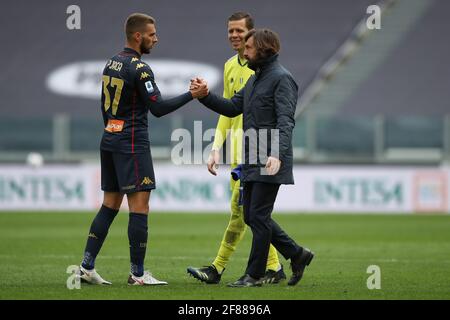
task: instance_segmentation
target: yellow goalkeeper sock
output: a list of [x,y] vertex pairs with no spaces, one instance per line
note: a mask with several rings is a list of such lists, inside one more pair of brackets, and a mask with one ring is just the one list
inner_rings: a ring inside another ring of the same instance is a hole
[[239,206],[239,180],[232,185],[231,208],[231,214],[228,226],[224,233],[222,241],[216,257],[213,263],[212,263],[220,274],[226,266],[237,246],[243,237],[245,233],[247,227],[244,221],[244,217],[243,210],[242,206]]
[[266,270],[269,270],[278,271],[280,267],[280,264],[278,256],[277,251],[273,245],[270,245],[269,250],[267,262]]
[[231,248],[226,244],[222,243],[219,249],[218,254],[215,259],[213,263],[212,263],[219,273],[221,274],[225,268],[228,262],[230,257],[234,251],[232,248]]
[[239,232],[234,232],[228,229],[226,230],[217,255],[213,263],[212,263],[216,268],[220,274],[226,266],[231,256],[235,250],[237,245],[240,241],[242,237],[245,232],[245,227]]

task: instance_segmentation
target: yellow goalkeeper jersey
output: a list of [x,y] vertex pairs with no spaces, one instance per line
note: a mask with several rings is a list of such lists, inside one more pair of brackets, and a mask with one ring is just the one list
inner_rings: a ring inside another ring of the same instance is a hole
[[[220,116],[217,124],[213,146],[213,150],[220,150],[229,133],[231,155],[230,153],[231,167],[233,168],[240,164],[242,160],[243,117],[241,113],[241,115],[231,118],[222,115]],[[231,98],[244,87],[247,81],[255,72],[248,67],[248,63],[245,59],[241,60],[237,54],[227,61],[224,66],[224,88],[223,97],[227,99]]]

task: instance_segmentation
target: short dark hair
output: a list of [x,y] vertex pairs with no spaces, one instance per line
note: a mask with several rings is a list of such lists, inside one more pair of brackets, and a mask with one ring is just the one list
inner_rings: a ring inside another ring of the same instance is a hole
[[228,19],[228,21],[236,21],[240,20],[245,19],[246,26],[248,30],[250,30],[254,28],[254,21],[252,17],[249,13],[243,12],[234,12]]
[[155,24],[156,20],[152,17],[146,14],[140,13],[132,13],[127,19],[125,25],[125,31],[127,39],[130,40],[135,32],[139,32],[143,31],[146,25],[149,24]]
[[245,42],[251,37],[253,37],[254,42],[256,50],[258,54],[262,58],[266,58],[275,54],[279,52],[281,47],[279,38],[278,34],[273,31],[269,29],[252,29],[247,33],[245,37]]

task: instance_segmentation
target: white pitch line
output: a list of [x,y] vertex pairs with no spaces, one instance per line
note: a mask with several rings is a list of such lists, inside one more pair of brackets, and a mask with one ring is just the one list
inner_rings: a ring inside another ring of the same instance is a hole
[[[429,263],[429,261],[418,260],[400,259],[393,258],[389,259],[384,259],[368,258],[364,259],[352,258],[347,259],[345,258],[328,258],[316,257],[316,261],[320,259],[321,262],[342,262],[381,263],[409,263],[413,264],[422,263]],[[159,256],[147,254],[149,261],[154,259],[169,260],[175,260],[210,259],[214,258],[212,256],[208,257],[202,256]],[[65,255],[46,254],[42,255],[27,255],[26,258],[30,257],[34,258],[51,259],[81,259],[83,256],[75,255]],[[100,259],[115,260],[128,260],[130,256],[116,255],[118,256],[110,255],[101,255],[101,254],[97,257]],[[0,258],[5,259],[18,258],[23,256],[20,255],[0,254]],[[249,259],[246,257],[232,257],[231,259],[234,261],[246,261]],[[442,260],[437,259],[441,263],[450,264],[450,260]]]

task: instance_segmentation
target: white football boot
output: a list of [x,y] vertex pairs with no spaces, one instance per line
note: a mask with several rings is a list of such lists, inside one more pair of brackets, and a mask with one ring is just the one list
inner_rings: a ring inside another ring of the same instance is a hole
[[169,284],[167,282],[158,280],[152,276],[152,274],[148,271],[144,271],[144,272],[143,276],[139,277],[136,276],[132,274],[129,275],[128,281],[128,285],[140,286],[149,285],[165,285]]
[[80,278],[81,282],[90,283],[88,284],[107,285],[111,285],[112,283],[103,279],[96,271],[95,269],[89,270],[86,269],[81,266],[80,265],[77,275]]

